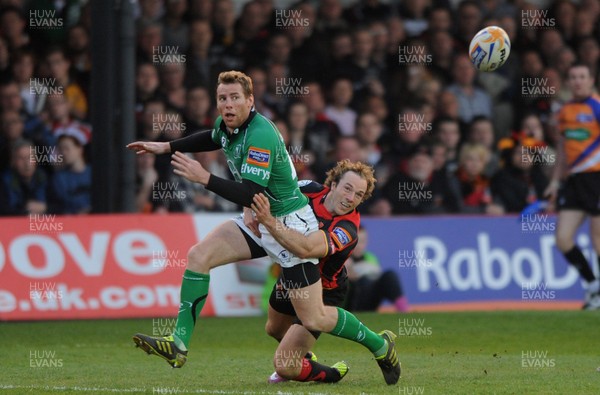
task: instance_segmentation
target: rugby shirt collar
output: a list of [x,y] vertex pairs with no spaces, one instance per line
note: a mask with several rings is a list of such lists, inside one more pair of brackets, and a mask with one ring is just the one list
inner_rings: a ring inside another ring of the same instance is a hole
[[[246,121],[239,127],[235,129],[234,130],[232,134],[237,134],[239,131],[243,131],[247,129],[249,124],[256,115],[257,113],[254,107],[252,107],[250,111],[249,115]],[[229,139],[231,136],[228,131],[223,119],[222,118],[220,125],[220,129],[224,131]]]

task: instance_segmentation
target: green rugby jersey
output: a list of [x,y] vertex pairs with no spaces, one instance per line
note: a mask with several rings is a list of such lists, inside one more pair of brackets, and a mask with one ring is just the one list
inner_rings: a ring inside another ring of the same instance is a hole
[[308,203],[307,197],[302,194],[298,186],[296,172],[281,135],[274,124],[259,113],[252,111],[247,121],[230,135],[227,131],[221,116],[216,119],[211,135],[213,141],[221,146],[226,157],[229,168],[236,181],[241,182],[242,178],[252,181],[266,188],[265,193],[268,197],[270,202],[272,216],[283,216],[303,207]]

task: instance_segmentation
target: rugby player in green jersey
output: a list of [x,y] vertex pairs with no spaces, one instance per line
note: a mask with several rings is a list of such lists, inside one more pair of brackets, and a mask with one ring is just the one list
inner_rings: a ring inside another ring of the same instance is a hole
[[[219,74],[216,93],[219,115],[212,131],[199,132],[184,138],[168,142],[135,142],[126,146],[138,153],[171,154],[174,173],[199,184],[248,210],[255,194],[262,193],[268,197],[271,213],[289,228],[306,235],[318,230],[318,223],[306,197],[300,191],[295,170],[279,132],[273,123],[255,111],[251,78],[238,71],[230,71]],[[281,266],[286,287],[308,297],[292,299],[292,303],[299,319],[307,330],[324,332],[362,344],[374,354],[388,384],[396,384],[400,375],[400,366],[395,349],[394,335],[390,330],[378,334],[370,330],[352,314],[338,307],[324,306],[322,298],[322,287],[317,257],[300,257],[293,254],[276,241],[262,224],[258,226],[261,237],[253,240],[250,225],[240,216],[219,226],[203,240],[191,248],[187,256],[187,267],[183,276],[176,327],[172,335],[164,337],[154,337],[141,334],[134,335],[134,342],[146,352],[163,357],[174,369],[183,366],[187,359],[190,338],[209,291],[210,269],[226,264],[268,255]],[[217,150],[222,148],[235,181],[220,178],[210,173],[198,162],[181,153]]]

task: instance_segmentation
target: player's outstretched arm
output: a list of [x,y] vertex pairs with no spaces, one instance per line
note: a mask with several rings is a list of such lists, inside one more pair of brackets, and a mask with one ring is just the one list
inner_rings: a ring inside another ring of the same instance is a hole
[[253,202],[251,206],[256,215],[256,219],[267,228],[269,232],[282,246],[295,255],[301,258],[318,258],[326,256],[329,252],[329,247],[326,235],[321,230],[304,235],[287,227],[280,221],[271,215],[270,210],[270,204],[267,197],[262,192],[254,195]]
[[211,130],[197,132],[189,136],[167,142],[136,141],[129,144],[126,147],[134,151],[138,154],[152,153],[153,154],[163,154],[172,153],[177,151],[182,152],[200,152],[218,150],[216,149],[222,148],[211,139]]
[[139,155],[149,153],[157,155],[162,154],[170,153],[171,149],[168,142],[157,142],[141,141],[137,141],[129,144],[125,147],[134,151]]

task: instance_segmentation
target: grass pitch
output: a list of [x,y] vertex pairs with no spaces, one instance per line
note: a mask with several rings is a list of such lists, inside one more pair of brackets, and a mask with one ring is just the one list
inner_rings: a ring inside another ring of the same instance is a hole
[[357,314],[372,330],[391,329],[398,333],[397,348],[402,364],[402,377],[396,386],[387,386],[373,358],[368,351],[359,345],[327,335],[321,337],[314,350],[320,361],[329,364],[345,359],[350,366],[350,373],[338,384],[293,383],[267,384],[266,379],[273,370],[271,362],[276,343],[263,332],[265,318],[221,318],[201,319],[193,338],[188,362],[183,369],[172,369],[160,358],[146,355],[134,347],[131,337],[135,332],[152,333],[157,322],[150,319],[137,320],[16,323],[1,323],[2,355],[0,362],[0,392],[14,394],[79,394],[84,393],[139,394],[378,394],[412,395],[417,394],[594,394],[600,392],[600,315],[596,312],[571,311],[491,312],[383,314]]

